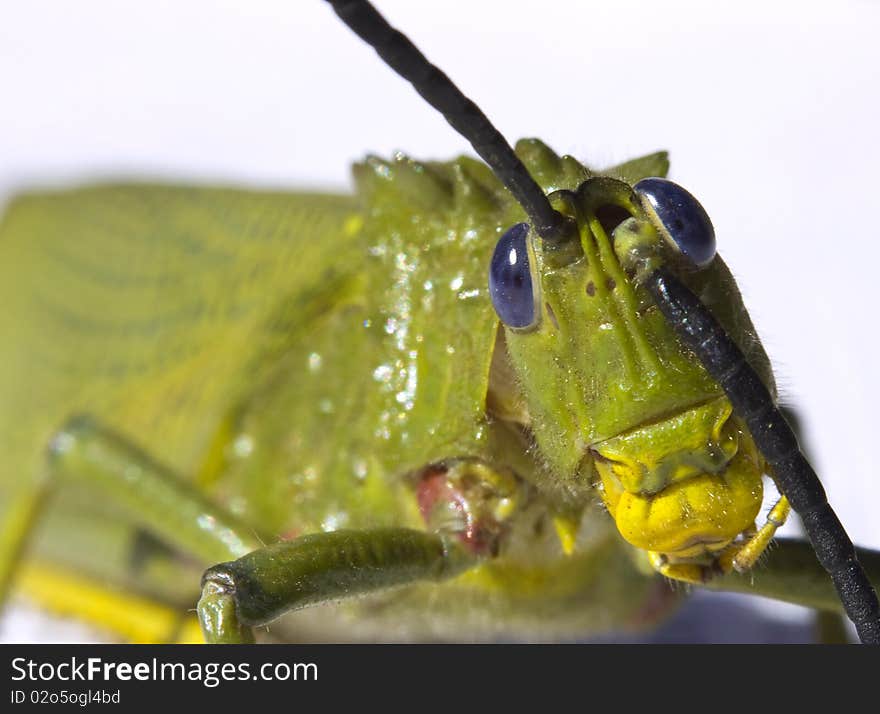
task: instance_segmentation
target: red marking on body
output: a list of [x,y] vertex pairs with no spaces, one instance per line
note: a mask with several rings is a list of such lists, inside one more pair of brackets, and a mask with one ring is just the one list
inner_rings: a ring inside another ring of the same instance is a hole
[[444,465],[427,467],[417,487],[416,496],[420,512],[426,524],[430,527],[435,527],[434,514],[438,508],[450,507],[460,515],[463,527],[454,532],[460,540],[473,554],[488,554],[492,552],[495,539],[490,529],[477,519],[468,497],[460,487],[448,478],[448,470]]
[[453,500],[453,489],[446,476],[446,469],[438,467],[428,467],[418,485],[416,495],[420,513],[427,523],[434,508],[440,500]]

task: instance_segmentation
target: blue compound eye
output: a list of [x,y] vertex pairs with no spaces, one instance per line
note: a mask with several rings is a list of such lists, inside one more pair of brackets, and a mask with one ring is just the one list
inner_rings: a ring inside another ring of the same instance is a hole
[[704,267],[712,261],[716,252],[716,244],[714,230],[710,219],[705,210],[692,194],[674,182],[661,178],[646,178],[635,184],[634,190],[640,197],[653,222],[696,267]]
[[502,322],[510,328],[524,329],[533,326],[536,321],[535,295],[526,240],[529,232],[529,225],[525,223],[515,225],[503,234],[497,244],[491,261],[489,273],[489,291],[495,311]]

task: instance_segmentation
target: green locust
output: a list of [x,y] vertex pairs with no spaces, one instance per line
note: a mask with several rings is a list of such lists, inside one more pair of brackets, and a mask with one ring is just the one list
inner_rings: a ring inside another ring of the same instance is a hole
[[[10,204],[0,225],[0,404],[0,438],[6,461],[0,479],[0,581],[51,609],[81,617],[136,640],[181,640],[195,636],[189,610],[201,593],[201,628],[209,641],[249,640],[252,626],[270,623],[270,637],[299,639],[556,638],[649,627],[673,610],[681,596],[662,576],[765,594],[835,610],[836,598],[803,543],[787,542],[752,582],[723,573],[752,566],[788,509],[783,499],[766,529],[759,517],[766,464],[721,388],[676,337],[641,284],[643,266],[669,256],[670,240],[634,185],[668,171],[664,152],[598,170],[531,138],[517,143],[517,154],[557,210],[579,225],[580,241],[550,249],[532,232],[509,233],[530,219],[486,164],[468,157],[442,162],[370,157],[354,166],[354,196],[120,183],[21,195]],[[715,256],[684,278],[743,349],[771,392],[775,390],[770,366],[727,267]],[[486,282],[505,239],[524,257],[533,288],[522,324],[504,314]],[[862,562],[876,573],[876,555],[861,552]]]

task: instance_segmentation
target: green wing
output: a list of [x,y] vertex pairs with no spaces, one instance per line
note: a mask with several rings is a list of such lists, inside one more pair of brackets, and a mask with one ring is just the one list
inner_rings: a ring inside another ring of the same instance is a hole
[[7,491],[37,475],[48,438],[73,413],[90,412],[128,435],[184,474],[196,472],[230,407],[248,385],[241,366],[267,346],[263,323],[282,296],[307,289],[321,278],[319,270],[353,234],[344,227],[358,207],[352,198],[322,195],[268,193],[144,185],[114,185],[20,196],[11,204],[0,226],[0,446],[3,453],[0,484]]

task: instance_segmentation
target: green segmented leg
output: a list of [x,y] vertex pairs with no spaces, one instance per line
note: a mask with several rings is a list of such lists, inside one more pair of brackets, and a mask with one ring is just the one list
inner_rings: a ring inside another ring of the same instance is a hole
[[0,532],[0,595],[7,591],[25,543],[37,524],[42,506],[59,484],[65,482],[82,484],[108,505],[122,508],[126,517],[175,547],[207,563],[238,557],[261,546],[260,542],[251,528],[218,507],[174,473],[127,440],[88,417],[74,417],[59,430],[48,447],[44,480],[31,491],[17,496]]
[[454,576],[479,562],[456,542],[443,536],[405,528],[384,528],[364,531],[346,530],[310,535],[259,549],[232,562],[223,563],[206,570],[198,611],[204,637],[208,643],[239,643],[253,641],[250,627],[267,623],[287,611],[343,597],[368,593],[393,586],[422,581],[440,581]]
[[152,459],[150,455],[88,417],[77,417],[69,422],[53,439],[49,452],[49,471],[56,479],[77,480],[94,488],[106,499],[123,507],[134,522],[183,550],[209,562],[233,556],[238,557],[260,546],[260,542],[249,526],[220,508],[170,470]]

